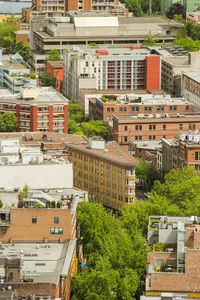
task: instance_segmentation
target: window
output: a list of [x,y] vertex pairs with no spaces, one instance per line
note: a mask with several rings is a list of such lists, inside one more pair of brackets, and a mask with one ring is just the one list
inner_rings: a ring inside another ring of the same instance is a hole
[[149,130],[152,130],[152,125],[149,125]]
[[164,259],[155,259],[154,261],[154,265],[160,267],[164,265]]
[[174,105],[174,111],[178,110],[177,109],[176,105],[175,107]]
[[107,112],[110,112],[110,108],[107,108]]
[[149,111],[148,110],[148,107],[145,107],[145,112]]
[[114,108],[111,108],[111,112],[114,112]]
[[4,226],[2,227],[1,228],[1,233],[4,234],[6,233],[6,227]]
[[127,142],[127,137],[124,137],[124,141]]
[[186,106],[186,111],[189,111],[189,106]]
[[179,129],[182,130],[183,128],[183,124],[179,124]]
[[120,112],[122,112],[122,107],[120,107]]
[[87,60],[85,64],[86,66],[87,67],[88,67],[88,63]]
[[63,228],[59,227],[54,227],[50,229],[50,233],[53,234],[63,234]]
[[128,126],[124,126],[124,130],[127,131],[128,130]]
[[135,107],[132,107],[131,111],[132,109],[132,112],[135,112]]
[[167,125],[163,124],[163,130],[166,130],[166,126]]
[[124,112],[128,111],[127,110],[125,106],[124,108]]
[[37,217],[32,217],[32,224],[36,224],[37,222]]
[[59,224],[59,217],[54,217],[54,224]]
[[195,152],[195,160],[200,160],[200,152]]

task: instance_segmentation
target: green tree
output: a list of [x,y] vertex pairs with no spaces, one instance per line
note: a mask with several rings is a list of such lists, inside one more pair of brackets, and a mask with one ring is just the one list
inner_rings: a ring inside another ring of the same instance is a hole
[[93,120],[88,122],[83,122],[81,125],[81,129],[85,135],[89,137],[96,136],[100,136],[104,138],[108,137],[107,136],[108,131],[107,127],[103,125],[103,121],[98,121],[100,120],[94,121]]
[[172,19],[173,19],[175,15],[181,15],[183,19],[186,19],[186,12],[185,5],[184,7],[181,3],[177,2],[178,3],[174,3],[171,5],[166,13],[167,18]]
[[68,122],[68,132],[71,134],[83,134],[83,133],[80,127],[78,127],[74,119],[69,119]]
[[44,74],[46,73],[40,73],[39,76],[39,80],[41,85],[44,86],[51,86],[55,87],[56,83],[56,78],[54,78],[50,73]]
[[144,41],[142,42],[141,46],[144,47],[148,46],[152,46],[156,44],[156,41],[149,36],[146,36]]
[[15,42],[15,36],[14,32],[17,30],[17,26],[15,24],[9,23],[0,23],[0,47],[2,47],[8,49],[10,51],[12,49]]
[[0,114],[0,132],[11,132],[16,131],[18,125],[18,121],[17,118],[14,113],[8,112],[4,112],[6,113]]
[[60,61],[61,59],[61,57],[59,51],[55,49],[51,49],[49,55],[48,55],[46,60],[49,61]]
[[3,205],[2,200],[0,198],[0,209]]
[[191,37],[186,37],[188,38],[180,38],[175,40],[174,43],[175,44],[177,44],[184,49],[189,52],[198,51],[200,50],[200,41],[198,40],[194,41]]
[[68,108],[69,118],[74,120],[76,123],[80,123],[84,121],[85,119],[85,110],[84,106],[78,103],[74,103],[70,100],[68,104]]
[[139,0],[126,0],[126,7],[127,7],[129,11],[133,13],[133,16],[138,17],[142,16],[143,13],[142,12],[141,6],[139,2],[137,1]]
[[14,53],[18,53],[23,57],[24,61],[28,61],[28,60],[30,56],[30,46],[26,43],[22,41],[18,41],[20,42],[16,43],[13,53],[16,54]]

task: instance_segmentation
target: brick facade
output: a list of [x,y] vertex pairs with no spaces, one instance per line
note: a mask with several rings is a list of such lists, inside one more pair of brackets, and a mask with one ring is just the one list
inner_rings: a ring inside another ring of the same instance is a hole
[[[44,241],[47,242],[56,241],[56,242],[73,237],[75,237],[75,228],[76,220],[75,216],[71,214],[71,210],[55,209],[47,209],[43,208],[37,209],[16,209],[11,209],[10,218],[10,224],[6,224],[6,233],[2,233],[0,230],[0,241],[5,243],[16,242],[27,242],[25,241],[34,242],[40,242]],[[55,227],[63,228],[63,234],[51,234],[51,228]],[[54,217],[59,217],[59,223],[57,224],[54,223]],[[32,218],[36,216],[37,220],[36,223],[32,223]],[[2,225],[5,226],[5,224]]]

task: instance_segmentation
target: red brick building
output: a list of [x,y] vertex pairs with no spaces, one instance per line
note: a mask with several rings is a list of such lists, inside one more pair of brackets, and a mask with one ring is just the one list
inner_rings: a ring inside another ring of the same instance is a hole
[[157,90],[157,94],[155,93],[150,94],[146,93],[140,93],[121,95],[115,95],[115,93],[112,95],[102,95],[101,97],[97,97],[89,98],[89,114],[92,119],[97,120],[102,120],[108,122],[112,120],[114,114],[117,115],[132,115],[145,114],[154,113],[152,114],[161,113],[165,113],[169,114],[174,112],[177,113],[182,114],[194,112],[194,105],[189,102],[183,98],[173,98],[169,95],[165,95],[161,90]]
[[163,171],[166,172],[170,171],[173,168],[182,168],[185,166],[189,166],[194,167],[199,173],[200,171],[200,135],[198,131],[194,131],[196,132],[184,132],[182,133],[177,137],[172,140],[162,139],[162,148],[163,156],[162,154],[163,166]]
[[200,115],[188,115],[172,114],[168,115],[163,113],[164,114],[159,114],[139,115],[135,116],[131,115],[113,115],[113,127],[110,127],[110,131],[113,138],[117,142],[122,145],[128,145],[129,140],[158,140],[162,138],[171,139],[183,131],[184,132],[192,129],[196,129],[200,130]]
[[41,88],[23,88],[21,94],[16,96],[17,95],[8,94],[0,95],[0,113],[7,112],[11,112],[15,113],[18,119],[18,126],[17,131],[32,131],[66,133],[68,132],[68,100],[61,94],[51,87],[45,87]]
[[56,78],[57,87],[55,88],[59,91],[62,90],[63,74],[63,61],[47,61],[46,70],[48,74],[49,72],[52,76],[52,77]]

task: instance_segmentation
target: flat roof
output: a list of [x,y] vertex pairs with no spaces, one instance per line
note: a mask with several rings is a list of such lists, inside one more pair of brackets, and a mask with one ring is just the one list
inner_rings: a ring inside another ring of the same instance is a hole
[[93,156],[114,162],[114,163],[128,167],[134,166],[138,164],[138,161],[133,156],[123,149],[123,147],[118,144],[118,143],[114,141],[106,142],[105,149],[93,149],[89,148],[89,143],[85,144],[75,145],[69,144],[69,150],[70,148],[84,152]]
[[166,120],[173,119],[183,119],[183,118],[187,119],[196,118],[200,118],[200,115],[189,115],[171,114],[162,113],[160,114],[139,114],[135,116],[131,115],[113,115],[116,119],[121,120],[127,121],[143,119],[147,121],[147,122],[150,120],[164,119]]
[[200,83],[200,71],[192,71],[188,72],[185,72],[182,74],[190,78],[198,83]]
[[[57,284],[59,280],[60,275],[64,276],[68,276],[68,273],[73,252],[76,243],[76,239],[70,239],[62,243],[26,243],[2,244],[0,258],[8,257],[13,258],[17,255],[22,258],[22,275],[23,279],[31,278],[33,281],[33,283],[50,283]],[[4,277],[5,273],[4,269],[4,265],[0,265],[0,276]],[[3,258],[1,261],[3,262]]]
[[52,87],[31,87],[29,88],[22,88],[21,90],[21,94],[12,94],[6,89],[0,89],[0,101],[7,103],[8,102],[12,103],[29,104],[68,104],[68,99],[65,97],[55,89]]
[[130,140],[129,143],[132,144],[136,145],[137,148],[151,150],[157,150],[158,148],[162,148],[162,144],[161,140],[146,140],[140,141],[134,140]]

